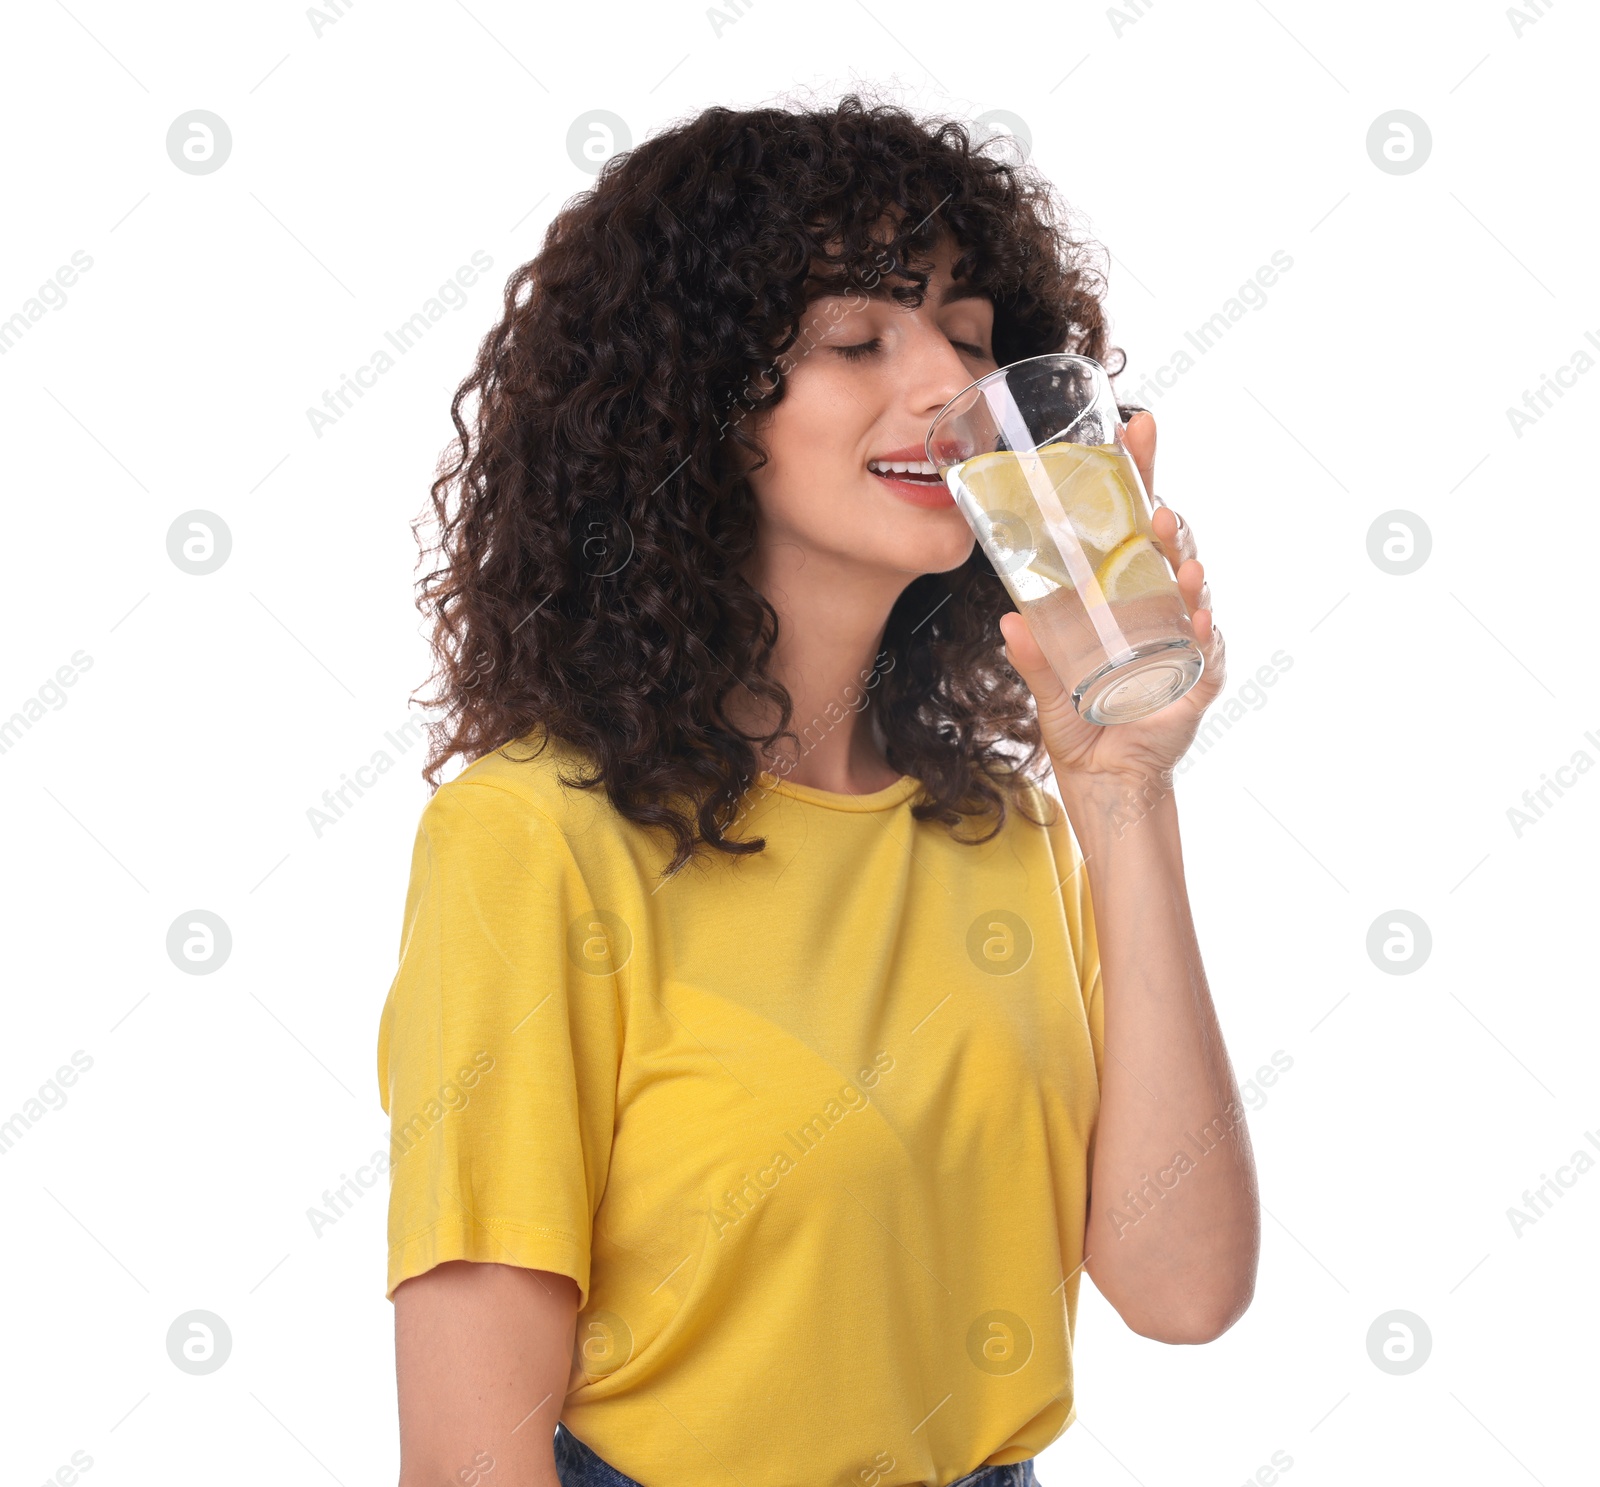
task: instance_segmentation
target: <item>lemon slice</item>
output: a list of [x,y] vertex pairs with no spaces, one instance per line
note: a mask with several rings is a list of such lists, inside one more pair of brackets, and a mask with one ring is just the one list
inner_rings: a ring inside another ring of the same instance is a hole
[[1026,565],[1027,570],[1047,580],[1059,588],[1072,589],[1074,586],[1071,579],[1060,562],[1058,554],[1040,554]]
[[1114,448],[1066,444],[1045,446],[1038,454],[1047,477],[1082,544],[1100,554],[1109,553],[1138,531],[1134,496],[1127,483],[1127,456]]
[[[1019,564],[1011,572],[1028,572],[1056,587],[1074,588],[1059,548],[1048,532],[1064,516],[1092,568],[1100,567],[1109,555],[1142,532],[1134,489],[1129,483],[1132,462],[1119,447],[1056,443],[1032,452],[991,451],[962,462],[955,487],[965,509],[982,512],[1002,545],[1018,551]],[[1023,565],[1020,561],[1023,546],[1035,549]]]
[[1147,537],[1136,533],[1117,546],[1099,567],[1096,578],[1108,602],[1117,602],[1169,591],[1174,582],[1167,562]]

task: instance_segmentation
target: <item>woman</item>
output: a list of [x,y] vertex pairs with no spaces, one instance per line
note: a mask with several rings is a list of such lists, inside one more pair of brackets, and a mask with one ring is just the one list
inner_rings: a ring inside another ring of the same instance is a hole
[[[972,151],[965,132],[850,96],[829,110],[710,111],[612,160],[507,286],[504,312],[452,406],[460,446],[432,490],[444,562],[424,580],[447,714],[426,777],[457,752],[473,762],[425,808],[412,861],[400,960],[381,1023],[378,1074],[393,1132],[388,1289],[396,1309],[403,1487],[438,1481],[773,1486],[1032,1483],[1032,1459],[1073,1421],[1071,1349],[1082,1269],[1135,1331],[1175,1344],[1216,1338],[1249,1304],[1259,1242],[1252,1159],[1187,908],[1172,769],[1223,681],[1223,652],[1191,531],[1165,506],[1155,520],[1207,659],[1204,677],[1181,701],[1139,722],[1099,729],[1080,721],[958,511],[880,465],[919,456],[930,420],[962,387],[998,365],[1056,349],[1107,357],[1100,278],[1034,173]],[[1126,436],[1150,485],[1155,427],[1141,412]],[[1065,813],[1038,785],[1052,765]]]

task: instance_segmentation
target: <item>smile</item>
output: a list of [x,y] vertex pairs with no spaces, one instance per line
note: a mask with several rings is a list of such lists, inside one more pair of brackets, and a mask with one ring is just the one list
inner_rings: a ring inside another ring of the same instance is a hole
[[868,467],[873,473],[882,475],[903,474],[909,478],[939,480],[937,470],[932,463],[924,461],[889,461],[869,460]]
[[955,501],[950,491],[933,466],[926,462],[882,462],[874,460],[868,462],[869,473],[884,482],[889,492],[901,500],[925,508],[955,508]]

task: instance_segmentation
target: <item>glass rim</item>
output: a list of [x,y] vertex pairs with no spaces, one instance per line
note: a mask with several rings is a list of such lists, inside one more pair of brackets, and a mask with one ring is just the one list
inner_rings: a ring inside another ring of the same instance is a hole
[[[944,404],[931,422],[924,443],[924,453],[928,462],[938,468],[940,464],[933,451],[932,444],[933,435],[940,422],[955,404],[985,384],[1019,368],[1026,367],[1035,362],[1064,360],[1087,364],[1097,370],[1106,378],[1107,388],[1111,391],[1109,376],[1101,362],[1078,353],[1050,352],[1009,363],[981,376],[965,386]],[[1068,432],[1090,409],[1086,406],[1061,433]]]

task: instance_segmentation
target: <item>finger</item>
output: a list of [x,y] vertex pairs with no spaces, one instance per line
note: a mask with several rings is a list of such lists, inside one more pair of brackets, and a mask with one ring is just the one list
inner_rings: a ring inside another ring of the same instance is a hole
[[1179,566],[1175,577],[1186,608],[1192,616],[1198,610],[1211,607],[1211,597],[1204,567],[1198,560],[1190,560]]
[[1044,672],[1054,675],[1037,641],[1021,615],[1012,611],[1001,616],[1000,627],[1005,644],[1005,653],[1010,664],[1032,685],[1035,676],[1039,676],[1042,684]]
[[1067,689],[1048,662],[1022,615],[1014,610],[1001,616],[1000,625],[1007,660],[1028,685],[1038,705],[1041,716],[1047,718],[1056,713],[1066,714],[1074,712]]
[[1176,572],[1185,562],[1197,558],[1197,546],[1193,529],[1175,509],[1165,506],[1155,507],[1152,517],[1152,526],[1161,549]]
[[1134,460],[1147,496],[1154,497],[1154,474],[1157,437],[1154,416],[1147,410],[1140,410],[1124,428],[1122,442]]

